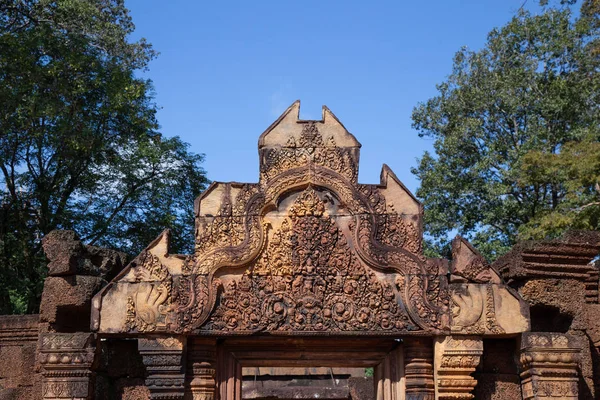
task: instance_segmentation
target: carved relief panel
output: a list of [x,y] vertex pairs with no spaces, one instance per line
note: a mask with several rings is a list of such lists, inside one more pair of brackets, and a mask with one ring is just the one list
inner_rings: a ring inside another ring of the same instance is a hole
[[351,249],[349,220],[336,216],[340,206],[329,191],[319,191],[310,186],[300,192],[294,193],[282,201],[285,210],[277,210],[264,216],[270,228],[265,245],[265,250],[258,259],[251,263],[240,279],[233,275],[222,275],[221,280],[224,286],[218,306],[203,329],[225,331],[251,332],[264,330],[286,332],[296,331],[321,332],[415,331],[421,329],[410,317],[403,301],[403,280],[400,274],[379,275],[365,264]]
[[[490,280],[490,267],[484,264],[455,269],[460,280],[449,285],[447,261],[427,259],[422,252],[422,207],[387,166],[383,167],[380,185],[369,185],[357,183],[360,144],[326,107],[321,121],[298,120],[299,103],[294,103],[259,139],[260,179],[258,184],[214,183],[196,201],[196,239],[194,255],[182,256],[168,253],[169,233],[165,232],[132,262],[130,266],[94,299],[93,329],[105,333],[158,333],[232,335],[266,332],[281,334],[336,334],[409,335],[459,333],[504,334],[506,321],[499,321],[498,304],[510,304],[508,311],[521,315],[518,300],[512,302],[499,281]],[[481,312],[474,317],[468,309],[472,302]]]

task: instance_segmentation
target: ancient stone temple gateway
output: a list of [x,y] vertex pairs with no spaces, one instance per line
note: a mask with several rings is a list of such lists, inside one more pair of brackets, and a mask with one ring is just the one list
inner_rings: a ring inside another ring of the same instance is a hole
[[[563,240],[518,246],[492,268],[467,241],[457,237],[452,246],[452,261],[426,258],[422,250],[423,207],[384,164],[379,185],[357,183],[360,144],[325,106],[322,121],[299,121],[299,102],[295,103],[259,137],[260,175],[258,183],[213,183],[196,201],[196,241],[194,255],[170,254],[167,230],[124,269],[117,263],[119,272],[103,289],[100,281],[111,274],[82,272],[81,265],[98,265],[98,250],[63,237],[61,244],[44,244],[51,263],[39,322],[0,317],[0,353],[3,358],[36,343],[37,361],[29,363],[39,379],[18,384],[0,373],[0,398],[64,399],[145,398],[158,399],[239,400],[243,398],[244,369],[252,368],[374,368],[372,398],[379,400],[522,399],[595,399],[598,368],[596,344],[600,345],[596,315],[598,303],[598,269],[590,263],[600,248],[598,236],[575,234]],[[54,287],[70,281],[71,299],[49,298]]]

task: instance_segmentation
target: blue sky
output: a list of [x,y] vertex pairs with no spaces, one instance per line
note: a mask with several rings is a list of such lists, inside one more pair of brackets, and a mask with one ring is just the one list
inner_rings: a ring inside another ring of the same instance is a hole
[[505,24],[523,4],[523,0],[351,1],[164,1],[130,0],[125,3],[131,11],[136,28],[135,37],[146,37],[160,54],[144,75],[154,81],[157,102],[162,109],[158,116],[162,132],[168,136],[179,136],[191,145],[191,151],[207,155],[204,165],[210,180],[256,182],[258,178],[257,140],[260,134],[296,99],[301,99],[301,119],[321,119],[321,105],[326,104],[362,144],[360,182],[377,184],[382,163],[387,163],[410,190],[415,191],[419,184],[410,171],[424,151],[433,147],[430,140],[420,138],[411,127],[411,113],[414,106],[436,94],[435,85],[443,81],[451,70],[453,54],[463,45],[475,50],[483,46],[488,32],[493,28]]

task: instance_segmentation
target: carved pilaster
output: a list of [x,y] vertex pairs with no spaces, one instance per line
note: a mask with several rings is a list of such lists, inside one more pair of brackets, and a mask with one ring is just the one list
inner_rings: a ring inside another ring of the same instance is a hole
[[93,392],[93,375],[91,369],[94,360],[95,346],[95,335],[88,333],[48,333],[41,336],[39,361],[42,367],[43,383],[43,399],[58,399],[81,400],[90,399]]
[[185,339],[177,337],[157,337],[151,338],[138,339],[138,348],[147,371],[146,384],[150,392],[150,397],[152,400],[159,399],[183,399],[184,395],[184,381],[185,375],[183,371],[184,363],[184,355]]
[[411,338],[404,341],[405,357],[406,396],[406,400],[434,400],[435,395],[434,386],[433,363],[433,344],[432,339],[428,338]]
[[187,360],[186,393],[186,399],[193,400],[215,400],[216,382],[215,378],[216,372],[216,340],[208,338],[198,338],[191,340],[188,344]]
[[521,355],[520,359],[522,368],[521,379],[523,396],[524,400],[536,399],[551,400],[578,399],[578,387],[579,375],[578,371],[581,349],[581,344],[578,338],[567,334],[555,333],[523,333],[521,343]]
[[454,336],[448,336],[438,340],[436,344],[436,375],[438,400],[469,400],[474,398],[472,392],[478,382],[471,375],[479,364],[483,353],[483,343],[481,339],[476,337]]

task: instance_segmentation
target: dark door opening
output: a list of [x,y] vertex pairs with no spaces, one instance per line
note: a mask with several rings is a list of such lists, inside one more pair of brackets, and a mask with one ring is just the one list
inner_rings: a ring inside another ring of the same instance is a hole
[[242,369],[242,400],[251,400],[323,399],[328,400],[369,400],[374,398],[374,386],[372,374],[368,368],[318,367],[247,367]]
[[218,350],[218,363],[217,378],[221,400],[290,400],[305,399],[348,400],[397,399],[390,394],[397,390],[395,382],[400,380],[395,371],[401,372],[397,367],[390,368],[397,358],[399,342],[391,338],[339,338],[329,337],[319,338],[252,337],[248,338],[226,338],[220,344]]

